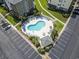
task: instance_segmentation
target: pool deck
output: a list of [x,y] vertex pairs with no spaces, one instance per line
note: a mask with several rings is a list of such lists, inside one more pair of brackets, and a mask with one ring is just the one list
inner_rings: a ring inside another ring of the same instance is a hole
[[[51,32],[53,29],[53,21],[49,20],[48,19],[44,17],[45,18],[41,17],[43,18],[34,18],[29,21],[26,25],[26,31],[25,32],[22,30],[25,34],[33,36],[37,36],[41,38],[45,37],[46,36],[50,36]],[[45,23],[45,25],[41,30],[37,31],[30,31],[27,27],[32,24],[35,24],[40,21],[44,21]],[[39,35],[38,36],[38,34],[39,34]]]

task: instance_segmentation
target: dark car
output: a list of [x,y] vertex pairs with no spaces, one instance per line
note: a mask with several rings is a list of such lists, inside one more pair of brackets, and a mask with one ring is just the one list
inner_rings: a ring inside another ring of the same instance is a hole
[[12,27],[9,25],[5,28],[5,32],[6,31]]
[[75,14],[79,15],[79,9],[74,9],[73,14]]
[[79,11],[79,8],[75,8],[77,9],[74,9],[74,11]]
[[11,25],[7,23],[3,23],[2,26],[4,28],[8,26],[9,25]]
[[2,24],[2,28],[5,30],[7,30],[11,28],[10,24],[9,24],[5,21],[2,20],[1,22]]
[[75,10],[79,11],[79,6],[78,6],[73,10]]

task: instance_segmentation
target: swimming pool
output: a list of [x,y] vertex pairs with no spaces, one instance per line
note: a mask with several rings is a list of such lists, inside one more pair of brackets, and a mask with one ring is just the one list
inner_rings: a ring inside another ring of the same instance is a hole
[[[23,33],[28,35],[29,36],[36,36],[42,38],[46,36],[52,35],[51,34],[51,30],[53,30],[53,22],[47,18],[43,16],[39,17],[40,16],[37,17],[36,15],[35,17],[29,18],[28,19],[28,23],[27,21],[22,23],[22,28],[21,26],[22,30]],[[51,28],[50,29],[50,27],[51,27]]]
[[43,21],[38,21],[37,23],[29,25],[28,24],[28,28],[27,26],[28,30],[33,31],[38,31],[42,29],[45,25],[45,22]]

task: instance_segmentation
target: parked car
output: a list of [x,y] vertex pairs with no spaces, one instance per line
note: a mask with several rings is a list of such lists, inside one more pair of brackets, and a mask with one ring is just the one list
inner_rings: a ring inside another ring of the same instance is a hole
[[9,24],[5,21],[1,21],[2,25],[2,28],[5,30],[7,30],[11,28],[11,25]]
[[9,25],[5,28],[5,32],[6,31],[12,27]]
[[79,7],[78,7],[73,10],[75,11],[79,11]]
[[78,7],[74,9],[73,14],[75,14],[79,15],[79,8]]
[[73,14],[75,14],[79,15],[79,11],[74,11]]

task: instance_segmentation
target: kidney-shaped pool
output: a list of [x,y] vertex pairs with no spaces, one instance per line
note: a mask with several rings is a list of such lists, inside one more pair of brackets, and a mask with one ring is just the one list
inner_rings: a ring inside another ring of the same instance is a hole
[[42,29],[45,25],[45,22],[43,21],[38,21],[37,23],[33,24],[31,24],[27,26],[28,30],[33,31],[38,31]]

